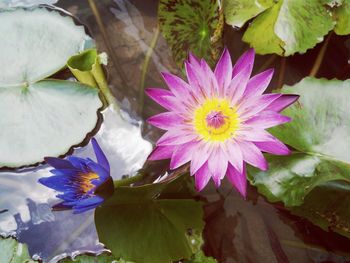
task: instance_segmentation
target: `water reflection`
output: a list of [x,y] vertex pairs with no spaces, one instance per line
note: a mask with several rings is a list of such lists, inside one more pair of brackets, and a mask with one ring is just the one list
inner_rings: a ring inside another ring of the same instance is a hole
[[[28,169],[21,172],[6,171],[0,173],[0,221],[0,234],[5,235],[16,235],[20,242],[27,243],[31,254],[39,256],[46,262],[54,262],[66,255],[73,255],[84,252],[100,252],[104,250],[103,245],[99,243],[93,219],[93,211],[77,215],[73,215],[71,211],[52,212],[50,207],[59,201],[55,198],[56,192],[36,182],[40,177],[49,176],[49,167],[44,165],[34,169]],[[110,161],[112,178],[118,179],[127,174],[133,174],[141,168],[152,148],[151,144],[142,138],[140,123],[130,119],[125,112],[118,113],[112,107],[103,112],[104,121],[99,132],[95,137]],[[75,150],[75,155],[82,157],[94,157],[92,145]]]

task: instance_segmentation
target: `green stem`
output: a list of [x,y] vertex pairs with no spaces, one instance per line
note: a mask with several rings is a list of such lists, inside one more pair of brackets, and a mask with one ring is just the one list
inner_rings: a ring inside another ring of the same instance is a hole
[[158,25],[157,27],[153,37],[150,45],[145,56],[145,58],[144,62],[142,66],[142,70],[140,83],[139,96],[139,113],[141,117],[143,113],[144,101],[144,92],[146,76],[148,69],[151,57],[154,49],[157,43],[159,36],[160,30]]
[[141,181],[144,177],[145,175],[144,173],[139,171],[137,175],[130,177],[124,179],[116,180],[113,181],[114,187],[115,188],[123,186],[128,186],[136,182],[137,182]]
[[332,33],[330,33],[327,38],[325,42],[320,50],[313,66],[310,72],[309,76],[313,77],[317,77],[316,76],[319,70],[321,65],[326,51],[331,37]]

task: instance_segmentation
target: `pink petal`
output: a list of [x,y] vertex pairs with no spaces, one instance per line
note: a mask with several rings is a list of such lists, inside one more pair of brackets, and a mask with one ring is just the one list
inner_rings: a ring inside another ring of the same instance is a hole
[[164,130],[168,130],[180,125],[184,124],[184,119],[179,116],[178,114],[171,112],[165,112],[153,116],[147,119],[147,122],[154,126]]
[[173,74],[163,72],[162,74],[163,78],[171,91],[176,97],[184,101],[184,100],[189,99],[189,90],[191,90],[191,87],[183,80],[175,75],[171,75]]
[[291,152],[286,145],[285,145],[277,139],[275,139],[272,141],[258,142],[254,142],[255,145],[262,151],[273,154],[278,155],[289,155]]
[[237,61],[233,68],[232,75],[234,77],[248,65],[249,69],[249,74],[250,76],[253,68],[255,54],[254,49],[250,49],[244,53]]
[[219,87],[219,95],[223,95],[225,90],[229,85],[231,81],[232,77],[232,64],[231,57],[227,48],[225,48],[216,66],[214,73],[216,77]]
[[192,157],[192,156],[195,152],[196,147],[198,146],[198,142],[196,141],[191,141],[193,142],[186,143],[178,146],[175,151],[174,151],[171,159],[170,168],[172,170],[177,168],[190,161]]
[[219,188],[222,179],[223,179],[226,173],[228,162],[228,161],[225,154],[224,153],[221,149],[222,148],[217,147],[217,148],[213,150],[208,160],[208,167],[212,175],[212,177],[217,188],[218,186]]
[[195,174],[203,165],[208,159],[211,153],[211,150],[208,144],[204,143],[200,145],[199,146],[196,150],[196,155],[195,153],[192,157],[191,163],[190,170],[191,175]]
[[247,66],[241,70],[237,75],[235,75],[230,84],[225,93],[227,97],[231,98],[232,104],[236,104],[242,97],[245,91],[247,83],[248,83],[250,75],[250,70],[249,66]]
[[205,162],[201,168],[195,173],[195,186],[197,190],[197,191],[201,191],[206,186],[209,181],[211,177],[210,171],[209,171],[207,162]]
[[173,145],[177,145],[187,143],[197,138],[197,135],[193,133],[183,130],[177,129],[173,129],[168,131],[156,142],[157,146]]
[[188,62],[194,66],[195,67],[200,67],[200,60],[191,52],[189,52],[188,58]]
[[237,132],[237,137],[241,139],[241,140],[257,142],[266,141],[270,141],[274,138],[271,134],[264,130],[260,129],[256,129],[249,127],[244,127],[247,129],[242,129],[238,131]]
[[300,95],[288,94],[282,94],[282,96],[270,104],[267,109],[270,110],[278,112],[282,111],[284,109],[298,100],[299,96]]
[[170,159],[172,155],[174,150],[175,150],[176,146],[157,146],[151,153],[148,158],[148,160],[153,160],[153,161],[157,160]]
[[276,112],[272,111],[267,111],[265,110],[254,116],[245,122],[245,126],[246,125],[260,129],[265,129],[291,121],[291,117],[284,116]]
[[217,80],[213,72],[209,66],[203,58],[201,61],[201,67],[204,73],[204,78],[205,82],[203,82],[204,87],[201,87],[205,89],[205,93],[208,94],[206,95],[212,97],[220,95],[219,94],[219,89],[218,85]]
[[223,150],[226,155],[227,158],[231,165],[232,165],[240,172],[242,172],[243,166],[243,158],[242,153],[238,144],[234,141],[231,141],[223,145]]
[[274,71],[273,69],[269,69],[256,75],[250,79],[247,85],[247,87],[244,94],[245,97],[252,97],[260,95],[265,91],[269,84],[273,76]]
[[228,179],[231,183],[244,198],[246,198],[247,192],[247,186],[246,171],[245,164],[242,172],[238,172],[233,166],[229,165],[227,171],[227,177]]
[[266,170],[268,169],[268,163],[259,149],[254,143],[246,141],[241,141],[239,143],[243,156],[244,161],[252,165],[253,166],[265,171]]
[[191,96],[195,97],[194,98],[194,102],[195,100],[198,104],[203,101],[207,94],[203,92],[204,88],[203,79],[205,79],[205,77],[200,67],[196,68],[191,65],[190,63],[186,62],[185,63],[185,67],[186,73],[189,83],[192,88],[190,92]]
[[187,111],[187,107],[183,104],[183,102],[177,99],[170,91],[163,89],[151,88],[145,89],[145,93],[156,102],[162,106],[166,109],[170,111],[175,111],[181,113],[185,112]]
[[237,111],[241,119],[247,119],[260,112],[266,108],[272,103],[276,100],[281,97],[281,94],[266,94],[260,96],[255,99],[248,99],[242,102]]

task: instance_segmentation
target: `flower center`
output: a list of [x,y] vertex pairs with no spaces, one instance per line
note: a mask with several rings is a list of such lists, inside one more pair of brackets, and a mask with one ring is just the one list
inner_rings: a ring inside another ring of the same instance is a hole
[[215,98],[207,100],[199,107],[195,110],[194,117],[194,128],[203,139],[207,141],[224,141],[233,137],[236,131],[239,127],[240,121],[235,107],[232,107],[227,99],[222,99]]
[[90,172],[88,173],[80,174],[80,183],[79,181],[81,191],[85,194],[89,192],[89,191],[95,187],[95,186],[91,181],[95,179],[98,179],[99,177],[96,173]]

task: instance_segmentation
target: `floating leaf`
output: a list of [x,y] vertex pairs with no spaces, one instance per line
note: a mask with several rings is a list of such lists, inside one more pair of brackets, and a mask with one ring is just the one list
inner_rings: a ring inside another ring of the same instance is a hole
[[29,254],[28,249],[26,245],[18,242],[13,238],[0,238],[0,258],[2,263],[31,263],[38,262],[33,260],[32,259]]
[[201,203],[190,199],[156,199],[167,186],[165,183],[135,187],[120,187],[115,190],[115,194],[100,207],[96,209],[95,218],[96,226],[100,241],[104,243],[112,252],[116,257],[120,257],[131,261],[147,263],[164,263],[191,257],[192,253],[191,245],[187,237],[187,233],[188,229],[195,229],[202,231],[203,227],[202,214],[202,207]]
[[335,11],[335,15],[337,23],[334,30],[336,34],[341,35],[346,35],[350,34],[350,1],[348,0],[343,0],[343,1],[342,5],[338,7]]
[[[305,1],[301,0],[289,1],[285,0],[275,1],[266,1],[226,0],[226,8],[225,12],[226,16],[226,21],[233,26],[240,26],[249,19],[258,15],[249,26],[242,39],[256,49],[256,53],[265,54],[275,53],[280,55],[287,56],[297,53],[303,53],[307,50],[315,46],[317,43],[322,42],[325,35],[334,28],[335,24],[333,20],[329,4],[333,1],[327,0],[315,0]],[[235,9],[240,6],[243,9]]]
[[80,255],[76,257],[73,259],[67,258],[59,261],[59,263],[74,263],[72,262],[79,263],[133,263],[135,262],[127,261],[126,261],[122,259],[117,260],[114,256],[103,253],[103,254],[97,256],[87,255]]
[[257,0],[253,1],[249,0],[223,0],[223,7],[225,18],[226,23],[235,27],[241,27],[249,20],[261,13],[274,4],[274,0]]
[[[252,168],[249,172],[249,179],[267,199],[274,202],[282,200],[287,207],[296,207],[299,215],[301,210],[311,214],[310,209],[315,209],[315,214],[320,213],[319,218],[315,217],[312,221],[327,220],[321,216],[331,211],[332,206],[340,222],[349,222],[348,213],[343,213],[350,205],[350,199],[344,197],[341,202],[331,202],[337,200],[336,196],[344,196],[344,189],[348,190],[348,185],[343,183],[333,183],[333,181],[343,181],[350,182],[350,157],[349,153],[350,145],[350,118],[349,114],[350,106],[347,99],[350,95],[350,80],[346,81],[306,78],[293,87],[283,87],[283,93],[293,93],[301,95],[298,103],[284,110],[283,114],[292,117],[292,122],[270,130],[274,135],[294,148],[293,154],[289,156],[267,156],[270,167],[268,171],[264,172]],[[335,197],[329,198],[328,203],[324,201],[325,196],[331,196],[331,192]],[[333,227],[341,232],[337,223]],[[313,205],[320,201],[318,206]]]
[[192,52],[199,57],[205,58],[210,64],[214,63],[220,54],[221,44],[221,38],[223,27],[222,15],[220,12],[218,0],[203,0],[199,1],[191,0],[160,0],[159,5],[158,16],[160,24],[160,28],[172,51],[174,59],[181,68],[185,59],[187,58],[188,52]]
[[57,11],[44,8],[34,9],[14,9],[0,12],[0,34],[2,38],[0,45],[0,67],[2,71],[0,75],[0,124],[2,128],[0,134],[0,167],[17,167],[35,164],[43,161],[44,156],[59,156],[68,152],[72,146],[80,144],[91,131],[96,127],[98,120],[98,110],[102,105],[99,96],[98,90],[85,85],[69,81],[55,80],[41,80],[65,67],[67,59],[84,48],[85,42],[89,37],[85,34],[84,27],[75,25],[72,18],[68,16],[63,16]]

